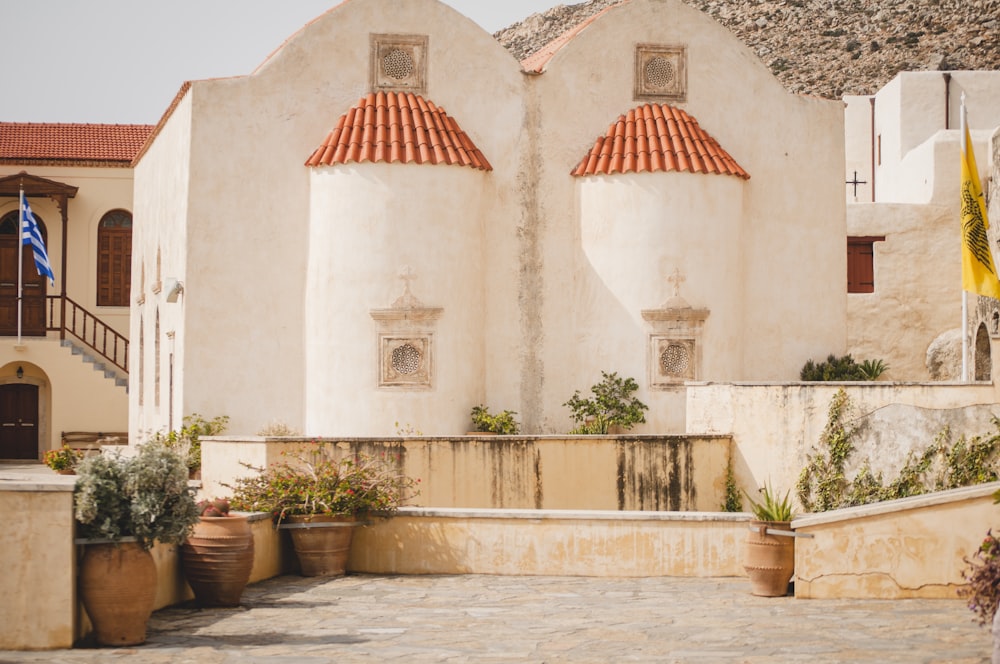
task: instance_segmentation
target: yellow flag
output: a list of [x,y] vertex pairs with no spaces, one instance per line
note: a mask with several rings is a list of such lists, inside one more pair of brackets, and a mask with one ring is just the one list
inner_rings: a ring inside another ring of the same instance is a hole
[[982,192],[968,127],[964,131],[961,161],[961,216],[962,238],[962,284],[963,290],[994,298],[1000,299],[1000,285],[991,252],[987,235],[988,221],[984,197]]

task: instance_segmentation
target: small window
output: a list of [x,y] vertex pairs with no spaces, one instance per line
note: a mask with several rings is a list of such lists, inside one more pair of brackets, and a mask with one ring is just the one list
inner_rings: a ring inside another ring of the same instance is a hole
[[98,231],[97,292],[97,306],[129,306],[132,227],[132,215],[124,210],[112,210],[104,215],[100,222]]
[[847,242],[847,279],[848,293],[874,293],[874,242],[885,240],[884,236],[879,237],[848,237]]

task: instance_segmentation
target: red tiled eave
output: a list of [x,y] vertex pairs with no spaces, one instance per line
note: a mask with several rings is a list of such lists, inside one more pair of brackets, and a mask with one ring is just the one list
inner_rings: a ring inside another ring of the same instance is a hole
[[358,162],[375,162],[462,165],[491,172],[492,167],[481,152],[453,118],[431,102],[413,93],[380,92],[368,94],[338,119],[338,123],[305,163],[311,167]]
[[620,0],[619,2],[609,6],[584,20],[544,45],[537,51],[520,61],[523,71],[533,74],[541,74],[549,61],[555,54],[581,32],[596,20],[615,7],[629,0]]
[[599,137],[590,151],[572,172],[573,176],[600,175],[634,172],[678,171],[730,175],[746,179],[751,177],[721,146],[717,141],[700,127],[697,120],[683,110],[667,105],[646,104],[621,115],[608,128],[606,135]]
[[154,125],[116,124],[45,123],[24,123],[0,122],[0,163],[36,164],[99,165],[128,167],[154,129]]

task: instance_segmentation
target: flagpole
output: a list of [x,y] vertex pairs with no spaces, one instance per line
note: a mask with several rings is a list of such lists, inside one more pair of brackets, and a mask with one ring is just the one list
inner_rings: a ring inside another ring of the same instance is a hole
[[[962,318],[961,327],[962,349],[962,371],[961,376],[962,382],[968,382],[968,348],[969,344],[967,327],[968,305],[968,294],[963,285],[962,294]],[[966,151],[968,147],[966,143],[967,120],[966,116],[965,99],[965,92],[963,91],[961,95],[960,126],[961,140],[960,159],[966,159]],[[960,233],[962,225],[961,212],[960,214]],[[973,174],[973,177],[978,177],[978,174]]]
[[17,345],[20,346],[22,342],[22,308],[23,286],[23,240],[24,218],[24,192],[22,186],[19,193],[19,221],[17,235],[18,277],[17,302]]

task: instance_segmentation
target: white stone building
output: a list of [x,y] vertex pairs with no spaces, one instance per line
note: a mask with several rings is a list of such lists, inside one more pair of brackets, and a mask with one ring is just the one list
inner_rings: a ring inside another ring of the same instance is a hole
[[[745,46],[711,19],[676,0],[636,0],[608,9],[520,65],[479,27],[436,0],[354,0],[338,5],[300,30],[250,76],[186,84],[135,165],[136,228],[133,290],[143,302],[132,311],[133,366],[140,374],[131,393],[131,431],[159,428],[189,412],[230,415],[233,431],[252,432],[276,418],[309,435],[391,435],[402,425],[430,435],[463,433],[474,404],[517,411],[527,433],[563,432],[572,426],[564,401],[600,380],[602,370],[636,378],[649,411],[643,431],[684,431],[684,380],[793,380],[807,358],[846,350],[842,104],[788,94]],[[184,288],[174,303],[163,297],[174,279]],[[420,131],[438,121],[438,133]]]

